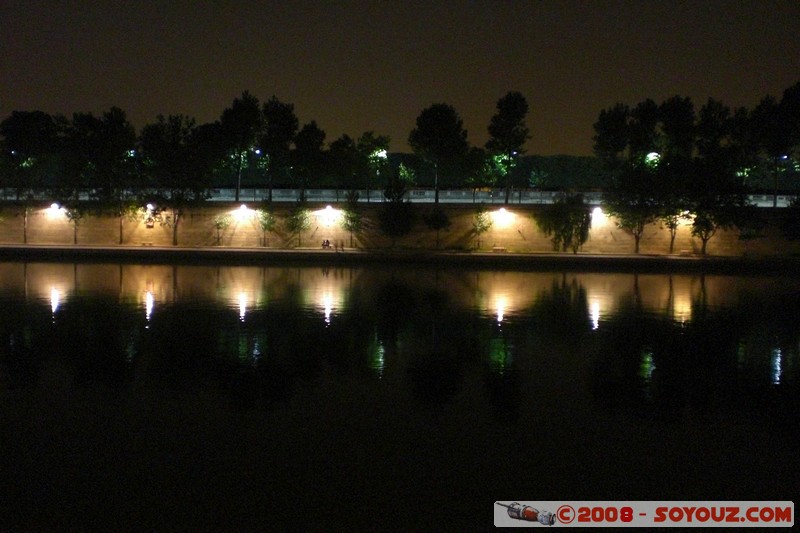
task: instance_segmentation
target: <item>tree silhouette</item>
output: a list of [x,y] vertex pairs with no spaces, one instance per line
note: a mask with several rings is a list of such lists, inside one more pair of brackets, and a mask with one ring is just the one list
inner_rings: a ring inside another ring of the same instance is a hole
[[411,131],[408,141],[414,152],[416,154],[434,167],[434,176],[435,204],[439,203],[439,180],[440,172],[446,169],[451,173],[466,155],[468,150],[467,133],[463,126],[463,122],[453,107],[443,103],[433,105],[423,110],[416,120],[416,127]]

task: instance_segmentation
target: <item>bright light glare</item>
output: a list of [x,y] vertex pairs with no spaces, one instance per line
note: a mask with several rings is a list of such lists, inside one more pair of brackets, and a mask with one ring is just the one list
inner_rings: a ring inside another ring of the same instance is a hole
[[47,216],[51,217],[55,217],[61,214],[61,208],[59,204],[57,203],[52,203],[48,209],[46,210]]
[[601,226],[606,224],[608,220],[608,216],[604,213],[601,207],[595,207],[593,210],[591,215],[592,219],[592,226],[594,227]]
[[331,292],[325,292],[322,297],[322,306],[324,310],[325,321],[326,325],[330,325],[333,302],[333,296]]
[[506,298],[501,296],[497,298],[496,303],[497,322],[501,324],[504,319],[504,315],[507,307],[507,302]]
[[151,291],[147,291],[145,295],[145,308],[146,320],[149,322],[151,318],[154,305],[154,297]]
[[342,215],[340,210],[332,208],[332,206],[328,205],[324,209],[316,211],[315,214],[322,225],[328,227],[335,225],[340,219]]
[[247,294],[243,291],[238,294],[239,312],[239,317],[241,321],[244,321],[246,315],[247,307]]
[[235,217],[237,221],[241,221],[246,219],[252,216],[253,211],[248,208],[244,203],[237,209],[232,212],[233,216]]
[[493,220],[494,225],[500,228],[505,228],[510,226],[514,223],[515,219],[515,214],[509,211],[504,208],[500,208],[499,210],[492,212],[491,216]]
[[692,313],[692,303],[690,295],[681,293],[683,294],[676,294],[673,299],[672,311],[674,319],[679,322],[683,323],[691,319]]
[[654,166],[658,164],[660,160],[660,154],[656,152],[649,152],[645,157],[645,163],[649,165],[650,166]]
[[50,294],[51,306],[51,311],[54,315],[59,306],[60,302],[60,291],[54,287],[53,287]]
[[590,307],[590,314],[592,325],[592,329],[596,331],[599,327],[600,315],[600,302],[596,300],[591,302]]
[[374,154],[374,156],[382,159],[386,159],[387,157],[387,151],[384,149],[377,151]]

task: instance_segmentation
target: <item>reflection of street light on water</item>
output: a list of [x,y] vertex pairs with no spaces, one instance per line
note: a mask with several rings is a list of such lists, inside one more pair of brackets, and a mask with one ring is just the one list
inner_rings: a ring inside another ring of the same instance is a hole
[[326,325],[330,325],[333,302],[333,297],[331,292],[325,292],[322,297],[322,306],[324,311],[325,321]]
[[507,305],[507,301],[505,297],[499,296],[496,301],[496,310],[497,320],[498,324],[502,323]]
[[61,298],[60,292],[57,288],[53,287],[51,290],[50,295],[51,311],[54,316],[60,304],[60,296]]
[[244,321],[247,309],[247,294],[243,291],[239,293],[238,297],[239,309],[239,317],[241,321]]
[[592,325],[592,329],[596,331],[599,327],[600,313],[600,305],[599,301],[595,300],[590,303],[590,314]]
[[151,291],[147,291],[145,295],[145,313],[147,322],[149,322],[151,318],[154,305],[154,297]]

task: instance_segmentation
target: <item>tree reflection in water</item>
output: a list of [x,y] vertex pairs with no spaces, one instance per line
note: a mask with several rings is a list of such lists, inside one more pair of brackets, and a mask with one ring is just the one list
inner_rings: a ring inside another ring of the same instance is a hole
[[[269,517],[315,491],[325,502],[370,524],[371,514],[360,505],[371,497],[384,506],[402,500],[397,512],[422,524],[458,494],[468,503],[491,502],[502,493],[600,498],[617,495],[645,499],[701,496],[703,486],[715,489],[707,498],[767,498],[790,486],[800,402],[797,374],[800,363],[800,302],[797,279],[541,272],[482,272],[392,268],[346,269],[157,266],[35,265],[25,268],[0,264],[0,411],[4,454],[0,466],[17,469],[23,487],[5,500],[29,510],[16,516],[49,516],[34,511],[51,484],[72,498],[74,516],[85,516],[89,499],[82,478],[91,478],[117,507],[133,509],[120,524],[154,529],[179,522],[208,530],[215,504],[236,516]],[[151,487],[158,485],[193,494],[195,522],[180,522],[181,511]],[[224,488],[224,498],[212,505],[193,486],[216,493],[207,479]],[[739,474],[732,485],[713,475],[728,465]],[[522,464],[549,465],[533,475],[519,475]],[[10,525],[57,527],[55,522],[28,520]],[[52,288],[58,287],[58,306],[51,303]]]

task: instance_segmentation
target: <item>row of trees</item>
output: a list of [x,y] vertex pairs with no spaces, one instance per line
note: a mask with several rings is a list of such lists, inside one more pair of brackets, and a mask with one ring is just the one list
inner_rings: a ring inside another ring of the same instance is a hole
[[772,179],[776,203],[779,178],[787,175],[800,176],[800,168],[796,162],[800,157],[800,82],[784,91],[780,101],[767,95],[754,109],[741,108],[731,109],[715,99],[710,99],[696,112],[690,98],[674,96],[658,104],[649,98],[632,107],[619,103],[601,112],[595,125],[594,150],[603,165],[606,180],[604,191],[604,207],[607,213],[617,218],[619,226],[634,236],[636,253],[645,228],[659,221],[671,232],[673,243],[680,220],[691,218],[693,235],[701,239],[703,254],[708,242],[719,228],[738,226],[744,236],[757,236],[764,225],[757,210],[747,204],[746,194],[767,176]]
[[[203,191],[216,185],[235,183],[237,200],[242,186],[266,188],[281,187],[299,188],[320,187],[350,190],[381,187],[388,176],[387,154],[390,138],[367,130],[356,139],[345,134],[326,145],[326,134],[313,119],[301,127],[293,106],[274,97],[263,103],[245,90],[213,123],[197,124],[193,118],[182,115],[159,116],[137,134],[123,110],[114,107],[98,116],[88,113],[75,113],[71,118],[50,115],[41,111],[15,111],[0,124],[0,186],[16,189],[19,200],[34,190],[52,190],[54,196],[65,202],[82,190],[93,190],[97,200],[114,203],[130,189],[156,188],[170,191],[170,195],[202,200]],[[512,91],[498,101],[497,111],[488,128],[491,138],[484,149],[469,146],[461,118],[451,105],[437,103],[421,111],[408,140],[417,157],[414,171],[432,179],[438,197],[439,184],[461,184],[467,174],[472,185],[494,182],[508,174],[529,135],[524,122],[528,107],[523,95]]]

